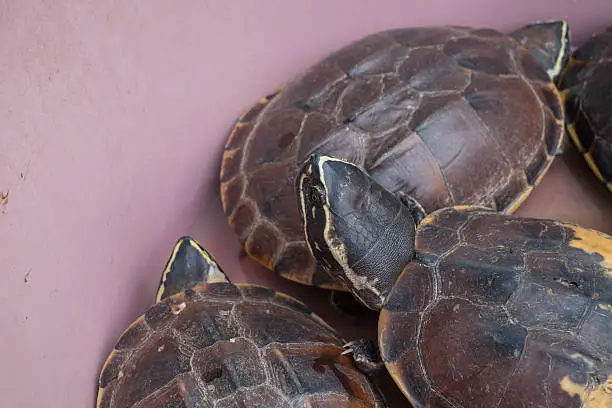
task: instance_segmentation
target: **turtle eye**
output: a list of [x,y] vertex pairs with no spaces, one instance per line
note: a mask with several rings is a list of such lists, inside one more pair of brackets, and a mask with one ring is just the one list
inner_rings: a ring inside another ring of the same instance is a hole
[[318,207],[323,205],[323,204],[325,200],[325,192],[324,190],[321,186],[317,185],[313,185],[309,192],[310,200],[313,205]]

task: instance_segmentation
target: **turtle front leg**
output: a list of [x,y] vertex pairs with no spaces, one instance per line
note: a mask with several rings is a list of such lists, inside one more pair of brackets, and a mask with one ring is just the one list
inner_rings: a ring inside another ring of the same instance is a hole
[[413,197],[406,193],[402,192],[398,192],[397,195],[403,204],[409,209],[416,226],[418,226],[421,222],[427,215],[424,209],[420,203]]
[[358,369],[365,374],[369,376],[377,376],[381,374],[385,371],[385,365],[375,344],[363,338],[359,338],[344,345],[342,355],[346,355],[351,354],[354,361]]

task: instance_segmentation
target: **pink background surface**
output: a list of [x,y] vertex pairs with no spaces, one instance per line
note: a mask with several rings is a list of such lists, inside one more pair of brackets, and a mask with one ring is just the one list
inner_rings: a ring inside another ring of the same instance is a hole
[[[485,25],[508,30],[535,19],[568,18],[577,42],[611,22],[612,4],[609,0],[494,1],[490,0],[374,1],[256,1],[108,2],[78,1],[51,2],[19,1],[0,4],[0,133],[0,192],[9,192],[8,204],[0,207],[0,261],[2,276],[0,295],[0,405],[8,407],[93,407],[99,368],[123,329],[152,303],[160,273],[177,236],[191,233],[213,252],[234,281],[264,282],[298,295],[325,317],[338,318],[323,306],[324,293],[277,279],[248,260],[239,263],[237,242],[230,231],[219,202],[217,177],[221,150],[231,123],[246,107],[334,49],[373,31],[400,26],[449,23]],[[610,198],[574,153],[556,161],[547,178],[518,213],[525,215],[556,217],[612,233]],[[348,337],[359,331],[344,322],[338,326]]]

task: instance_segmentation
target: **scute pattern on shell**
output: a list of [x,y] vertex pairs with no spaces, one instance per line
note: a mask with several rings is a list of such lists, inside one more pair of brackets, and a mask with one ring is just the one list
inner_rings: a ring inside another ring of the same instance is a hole
[[429,214],[417,232],[416,243],[419,261],[410,263],[397,281],[379,321],[382,356],[392,375],[402,384],[403,391],[417,406],[478,408],[483,407],[529,407],[607,408],[612,406],[612,238],[599,232],[551,220],[515,218],[507,215],[471,208],[448,208]]
[[612,74],[612,26],[606,30],[596,33],[583,44],[576,49],[560,81],[560,88],[569,92],[566,100],[568,128],[568,132],[579,150],[584,154],[588,164],[600,181],[604,183],[608,189],[612,192],[612,109]]
[[318,268],[305,243],[294,185],[298,166],[306,156],[314,151],[351,161],[367,170],[375,179],[393,192],[401,191],[414,195],[428,212],[452,204],[481,204],[510,213],[523,201],[549,168],[552,157],[559,147],[563,130],[563,110],[559,96],[546,73],[529,52],[513,39],[494,30],[448,27],[396,29],[370,35],[333,53],[306,71],[304,75],[255,104],[236,123],[226,143],[220,177],[222,202],[230,225],[251,257],[286,278],[308,285],[345,290],[343,285]]
[[269,408],[318,407],[383,408],[378,393],[364,375],[357,370],[348,356],[342,356],[342,342],[331,328],[309,311],[305,305],[286,295],[259,286],[242,284],[213,283],[180,293],[154,305],[125,331],[107,360],[100,377],[98,408],[239,408],[250,407]]

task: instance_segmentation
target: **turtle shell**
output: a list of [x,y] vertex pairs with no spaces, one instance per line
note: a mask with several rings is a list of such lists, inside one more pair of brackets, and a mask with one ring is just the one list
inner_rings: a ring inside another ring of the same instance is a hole
[[564,130],[562,102],[544,67],[516,40],[495,30],[451,27],[397,29],[381,32],[363,38],[333,53],[313,66],[300,77],[254,105],[239,118],[226,142],[220,174],[222,203],[231,227],[250,256],[281,276],[300,283],[331,289],[347,289],[318,267],[304,240],[294,182],[300,163],[314,151],[350,161],[364,168],[380,183],[391,191],[409,193],[421,203],[427,212],[454,204],[483,204],[502,212],[511,212],[518,207],[548,170],[554,154],[558,151]]
[[190,407],[231,408],[321,407],[382,408],[383,403],[377,390],[354,366],[350,357],[342,355],[342,342],[334,331],[300,302],[286,295],[258,286],[242,284],[212,283],[202,285],[167,298],[154,305],[125,330],[104,365],[99,381],[97,408],[186,408]]
[[568,132],[574,143],[584,156],[589,166],[597,177],[601,181],[612,191],[612,74],[612,26],[603,31],[596,33],[577,49],[573,53],[558,86],[563,90],[567,114]]
[[397,280],[379,319],[379,341],[384,362],[396,382],[415,407],[576,407],[607,408],[612,406],[612,237],[599,232],[551,220],[521,218],[476,207],[458,207],[436,211],[423,220],[415,237],[418,262],[411,262]]

